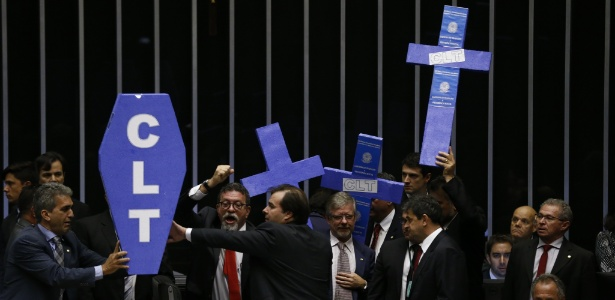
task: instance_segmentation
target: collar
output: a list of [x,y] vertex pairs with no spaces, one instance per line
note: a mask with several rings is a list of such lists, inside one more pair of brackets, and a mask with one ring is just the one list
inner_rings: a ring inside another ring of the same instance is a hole
[[425,238],[421,244],[420,244],[424,254],[425,253],[426,253],[429,248],[431,244],[435,239],[438,234],[444,230],[441,227],[437,229]]
[[379,223],[382,228],[382,231],[387,232],[388,232],[389,229],[392,223],[393,218],[395,214],[395,209],[394,209],[380,222]]
[[[353,241],[352,237],[345,242],[342,243],[346,246],[347,251],[348,250],[350,250],[351,254],[352,253],[354,249],[353,245]],[[330,231],[330,239],[331,247],[337,247],[337,244],[340,242],[337,237],[335,237]]]
[[456,217],[457,217],[458,213],[457,211],[454,216],[448,223],[443,225],[442,228],[445,230],[447,230],[449,226]]
[[39,223],[37,225],[38,227],[44,235],[46,237],[46,241],[48,241],[48,242],[53,239],[56,235],[56,234],[46,228]]
[[[552,243],[550,245],[555,248],[560,249],[563,243],[564,238],[563,236],[556,240]],[[542,241],[543,240],[539,238],[538,241],[537,249],[543,246],[544,245],[546,245],[546,243]]]

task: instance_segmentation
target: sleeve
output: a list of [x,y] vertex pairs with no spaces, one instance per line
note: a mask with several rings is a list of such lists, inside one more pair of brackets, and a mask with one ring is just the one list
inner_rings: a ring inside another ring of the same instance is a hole
[[461,250],[448,247],[442,253],[437,261],[437,263],[442,265],[436,268],[439,272],[436,286],[440,287],[438,294],[438,299],[464,300],[468,298],[468,281],[466,268],[465,255]]
[[465,219],[470,220],[484,232],[487,228],[487,219],[483,209],[475,205],[471,198],[467,194],[463,181],[456,176],[443,186],[444,191],[449,195],[458,212],[463,215]]
[[263,256],[270,255],[271,249],[275,246],[276,236],[277,226],[287,226],[277,224],[263,223],[254,230],[248,231],[227,231],[220,229],[198,228],[193,228],[191,232],[191,242],[196,245],[203,244],[212,247],[229,249],[256,256]]
[[[386,255],[386,251],[384,255],[379,255],[377,258],[373,268],[373,274],[368,283],[368,299],[373,300],[384,299],[387,288],[386,271],[385,263],[384,260]],[[382,254],[383,250],[379,253]]]
[[58,287],[65,288],[78,286],[82,284],[93,285],[95,280],[95,276],[94,267],[80,268],[69,268],[60,266],[47,252],[46,245],[30,235],[23,235],[15,241],[12,251],[14,259],[14,264],[20,266],[24,271],[45,284]]

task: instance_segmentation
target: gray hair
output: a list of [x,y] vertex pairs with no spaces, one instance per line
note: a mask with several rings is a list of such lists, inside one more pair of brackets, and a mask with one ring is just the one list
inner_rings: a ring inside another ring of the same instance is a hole
[[566,220],[572,222],[573,218],[573,213],[569,204],[560,199],[550,198],[549,198],[541,204],[541,209],[543,205],[559,206],[561,210],[560,216],[557,217],[562,220]]
[[560,300],[564,300],[565,298],[565,286],[561,280],[555,275],[547,273],[546,273],[539,276],[532,282],[531,289],[531,295],[535,294],[534,293],[535,287],[538,283],[544,284],[548,284],[552,282],[556,284],[558,297]]
[[42,210],[46,210],[50,212],[55,208],[56,204],[55,196],[72,196],[72,190],[68,187],[62,184],[54,182],[50,182],[42,185],[35,190],[33,204],[37,221],[41,222],[42,218],[41,214]]
[[352,204],[354,213],[358,221],[360,214],[356,208],[356,202],[354,198],[349,194],[345,192],[338,192],[330,196],[326,204],[326,214],[329,218],[333,215],[330,213],[334,210],[338,209],[349,204]]

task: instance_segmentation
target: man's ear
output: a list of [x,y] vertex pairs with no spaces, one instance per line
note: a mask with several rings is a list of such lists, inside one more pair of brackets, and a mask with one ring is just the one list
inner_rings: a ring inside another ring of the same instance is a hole
[[426,183],[430,181],[431,177],[431,173],[429,173],[424,177],[425,179],[425,181]]
[[41,209],[41,215],[42,219],[46,220],[47,221],[51,220],[50,219],[49,212],[47,210],[43,209],[42,211]]
[[287,211],[289,212],[284,212],[285,215],[283,219],[285,223],[286,224],[291,222],[295,219],[294,218],[293,212]]
[[28,186],[32,185],[32,182],[30,181],[25,181],[23,184],[23,186]]

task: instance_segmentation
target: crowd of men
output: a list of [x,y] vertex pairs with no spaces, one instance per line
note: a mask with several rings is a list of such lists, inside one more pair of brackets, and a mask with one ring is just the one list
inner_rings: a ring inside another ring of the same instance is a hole
[[[400,204],[373,198],[368,216],[360,216],[354,197],[347,193],[324,189],[318,191],[309,199],[300,188],[287,184],[270,187],[267,204],[263,211],[265,222],[256,226],[247,220],[251,210],[250,193],[242,184],[227,181],[234,170],[230,165],[219,165],[210,178],[180,195],[169,235],[169,244],[183,241],[190,246],[190,270],[186,273],[186,299],[484,299],[483,280],[499,280],[503,282],[502,299],[596,299],[596,261],[592,253],[575,245],[564,236],[573,221],[572,209],[564,200],[546,199],[537,213],[532,207],[522,206],[512,212],[510,232],[485,238],[487,224],[485,211],[473,202],[455,171],[456,161],[451,147],[448,152],[439,152],[436,159],[441,175],[436,175],[435,168],[419,165],[419,153],[411,153],[402,161],[401,178],[405,189]],[[109,210],[90,217],[87,205],[72,198],[72,190],[63,184],[65,160],[59,153],[47,152],[31,162],[13,163],[3,170],[4,191],[9,202],[9,213],[2,223],[0,235],[0,299],[153,299],[152,276],[127,275],[129,253],[121,250]],[[365,242],[353,236],[355,224],[362,217],[368,218]],[[157,276],[173,277],[173,271],[164,257]],[[395,176],[381,172],[377,177],[395,181]],[[204,201],[198,213],[193,208]]]

